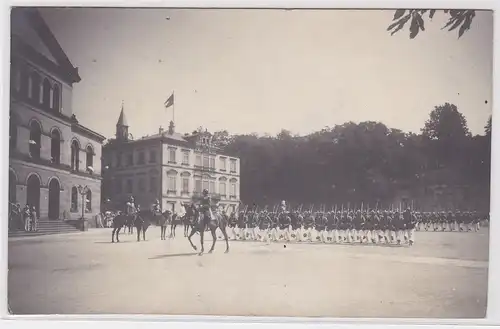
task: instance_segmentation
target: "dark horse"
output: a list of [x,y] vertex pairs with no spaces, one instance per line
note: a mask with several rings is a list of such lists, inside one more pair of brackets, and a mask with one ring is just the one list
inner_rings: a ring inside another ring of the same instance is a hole
[[128,215],[120,212],[113,218],[113,222],[112,241],[113,244],[115,241],[114,239],[116,235],[116,242],[119,242],[119,234],[120,230],[124,227],[131,227],[135,226],[137,230],[137,241],[140,241],[140,233],[143,232],[143,240],[145,240],[145,234],[149,226],[152,215],[150,211],[148,212],[142,211],[132,215]]
[[192,205],[187,204],[183,204],[183,206],[185,210],[185,214],[181,219],[184,229],[184,237],[188,237],[189,235],[189,229],[193,227],[193,224],[195,220],[195,214],[196,208]]
[[167,211],[164,212],[160,214],[153,215],[157,221],[157,222],[161,229],[161,240],[166,240],[166,231],[168,224],[172,222],[172,216],[171,212],[167,210]]
[[116,242],[119,242],[119,233],[121,229],[125,226],[127,222],[133,221],[133,216],[131,215],[127,215],[119,211],[116,216],[112,219],[112,229],[113,227],[112,236],[112,243],[114,243],[115,241],[115,233],[116,235]]
[[180,223],[180,219],[178,215],[175,213],[171,215],[171,218],[169,222],[171,226],[170,238],[171,237],[175,237],[175,233],[177,225]]
[[217,240],[216,233],[218,227],[223,233],[226,244],[226,249],[225,253],[229,253],[229,247],[228,238],[226,230],[228,219],[223,215],[219,213],[213,213],[213,218],[204,218],[205,216],[199,212],[200,211],[193,206],[191,208],[194,212],[194,220],[191,232],[188,237],[190,243],[194,250],[197,250],[196,246],[192,243],[191,237],[198,231],[200,235],[201,249],[199,253],[200,257],[204,252],[204,233],[207,226],[210,230],[212,235],[213,240],[211,250],[210,248],[209,253],[212,253],[214,249]]
[[140,241],[140,236],[142,231],[143,241],[145,241],[146,232],[151,223],[154,219],[154,215],[152,211],[150,210],[142,211],[141,209],[136,215],[135,222],[134,220],[134,225],[137,231],[137,241]]

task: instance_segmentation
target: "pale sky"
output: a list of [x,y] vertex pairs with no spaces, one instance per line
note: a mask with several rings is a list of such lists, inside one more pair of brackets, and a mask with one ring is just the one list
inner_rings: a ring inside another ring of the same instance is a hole
[[418,132],[435,106],[448,102],[456,104],[465,117],[473,134],[481,134],[492,109],[493,17],[491,12],[478,12],[469,31],[458,40],[457,31],[449,32],[441,29],[445,21],[444,13],[437,12],[432,22],[426,22],[426,30],[410,41],[407,28],[392,37],[385,29],[391,22],[394,11],[356,10],[302,10],[150,9],[46,9],[41,12],[73,64],[79,68],[82,81],[74,86],[73,110],[81,123],[109,138],[113,135],[123,99],[131,133],[136,137],[157,133],[160,125],[166,128],[172,117],[172,107],[167,112],[162,105],[175,89],[175,119],[177,132],[189,132],[202,125],[211,131],[225,129],[232,133],[277,133],[283,128],[299,134],[305,134],[349,121],[380,121],[392,128]]

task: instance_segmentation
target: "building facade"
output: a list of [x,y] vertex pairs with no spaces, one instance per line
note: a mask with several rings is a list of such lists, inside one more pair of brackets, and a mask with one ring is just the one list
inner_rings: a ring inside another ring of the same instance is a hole
[[40,14],[36,9],[22,8],[14,8],[11,12],[12,35],[11,44],[10,122],[9,137],[9,202],[23,206],[27,204],[36,208],[39,218],[54,220],[81,218],[83,210],[88,218],[100,212],[101,174],[101,148],[104,137],[79,123],[72,110],[72,86],[81,80],[77,70],[71,63]]
[[103,200],[110,208],[121,209],[130,196],[134,196],[136,203],[140,205],[142,209],[149,209],[156,199],[160,201],[163,211],[169,209],[179,214],[183,203],[191,202],[201,195],[203,189],[207,189],[212,197],[219,202],[219,205],[230,211],[236,210],[240,200],[240,160],[232,156],[221,154],[212,142],[212,136],[209,132],[200,130],[191,134],[180,134],[176,132],[172,121],[167,131],[160,127],[157,134],[133,140],[128,131],[128,126],[123,106],[116,126],[116,137],[103,147]]

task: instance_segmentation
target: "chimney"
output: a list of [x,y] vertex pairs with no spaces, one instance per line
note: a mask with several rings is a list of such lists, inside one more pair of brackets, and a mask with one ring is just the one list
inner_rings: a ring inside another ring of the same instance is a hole
[[171,135],[173,135],[175,131],[175,126],[173,121],[170,121],[168,132]]
[[159,129],[159,133],[160,135],[163,134],[164,130],[162,126],[160,126]]

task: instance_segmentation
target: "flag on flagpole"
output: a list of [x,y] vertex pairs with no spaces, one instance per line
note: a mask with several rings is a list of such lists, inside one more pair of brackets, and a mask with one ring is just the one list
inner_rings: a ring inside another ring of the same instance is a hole
[[170,97],[166,100],[164,104],[165,108],[169,108],[169,107],[174,105],[174,93],[172,93]]

